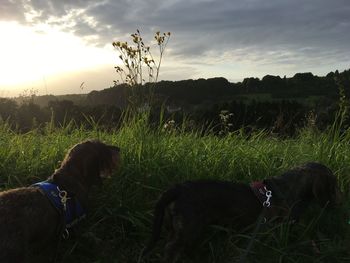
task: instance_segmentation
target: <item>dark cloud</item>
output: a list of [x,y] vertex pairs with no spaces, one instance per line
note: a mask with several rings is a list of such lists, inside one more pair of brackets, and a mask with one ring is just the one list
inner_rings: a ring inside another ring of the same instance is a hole
[[[62,28],[88,40],[93,39],[93,44],[103,46],[117,39],[124,40],[131,33],[140,28],[145,37],[149,39],[156,30],[172,31],[173,35],[170,47],[170,55],[184,62],[193,63],[193,61],[207,63],[214,58],[230,61],[238,60],[246,60],[264,64],[275,63],[283,65],[290,63],[308,65],[316,67],[320,63],[350,62],[350,1],[346,0],[244,0],[166,0],[162,1],[124,0],[115,1],[111,0],[100,1],[80,0],[34,0],[10,1],[0,0],[0,19],[7,20],[11,19],[24,23],[50,23],[61,24]],[[33,12],[37,13],[34,21],[26,21],[24,13]]]

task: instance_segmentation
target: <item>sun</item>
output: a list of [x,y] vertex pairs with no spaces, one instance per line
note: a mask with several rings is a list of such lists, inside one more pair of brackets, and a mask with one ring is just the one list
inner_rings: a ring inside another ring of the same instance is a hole
[[0,46],[0,89],[9,89],[22,86],[27,86],[31,83],[42,79],[49,76],[60,75],[84,69],[92,68],[107,64],[113,65],[115,57],[112,48],[107,48],[90,46],[82,39],[69,33],[63,32],[45,25],[38,25],[34,27],[24,26],[14,22],[0,22],[0,33],[1,37]]

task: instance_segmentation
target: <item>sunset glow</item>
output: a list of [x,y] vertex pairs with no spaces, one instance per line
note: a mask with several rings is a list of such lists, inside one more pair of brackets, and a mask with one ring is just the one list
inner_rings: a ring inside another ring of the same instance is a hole
[[83,40],[68,33],[64,33],[44,25],[39,25],[33,28],[22,26],[16,23],[4,22],[0,22],[0,32],[1,36],[6,36],[1,39],[0,46],[0,70],[1,74],[0,83],[0,89],[3,88],[19,87],[25,83],[39,81],[54,75],[67,74],[79,70],[83,70],[108,64],[112,67],[114,55],[112,49],[88,46]]

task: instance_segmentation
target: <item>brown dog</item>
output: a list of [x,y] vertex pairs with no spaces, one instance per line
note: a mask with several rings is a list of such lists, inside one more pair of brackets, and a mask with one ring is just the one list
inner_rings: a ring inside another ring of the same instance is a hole
[[306,163],[287,172],[280,176],[267,179],[262,182],[256,183],[251,186],[245,184],[211,180],[191,181],[177,185],[165,192],[157,202],[154,213],[154,222],[152,236],[142,255],[147,255],[154,247],[160,235],[165,209],[169,208],[171,227],[170,237],[166,245],[164,263],[176,262],[183,251],[192,245],[202,231],[204,226],[212,223],[231,222],[238,228],[243,228],[252,224],[258,219],[263,210],[264,215],[270,219],[277,216],[285,217],[289,215],[291,220],[297,221],[312,200],[316,200],[322,207],[328,204],[332,205],[339,202],[340,194],[335,177],[329,168],[319,163]]
[[103,177],[110,176],[112,172],[119,165],[119,148],[114,146],[110,146],[98,141],[85,141],[85,142],[75,145],[67,154],[60,167],[49,177],[47,181],[28,187],[14,189],[6,191],[0,193],[0,263],[14,263],[27,262],[26,257],[27,252],[33,248],[43,248],[47,243],[51,243],[58,240],[63,233],[67,233],[67,228],[84,217],[87,206],[87,200],[89,191],[91,186],[101,184]]

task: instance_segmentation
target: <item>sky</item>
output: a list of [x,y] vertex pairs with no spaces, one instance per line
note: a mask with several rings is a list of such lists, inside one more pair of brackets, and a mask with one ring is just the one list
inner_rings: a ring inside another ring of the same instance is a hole
[[120,65],[118,52],[112,46],[112,41],[131,41],[130,35],[139,29],[146,43],[156,50],[152,42],[155,31],[171,32],[171,37],[164,55],[160,71],[160,80],[176,80],[220,77],[224,77],[233,82],[241,81],[247,77],[262,77],[268,74],[291,77],[297,72],[309,72],[321,76],[336,70],[342,71],[350,68],[350,0],[172,0],[106,0],[102,1],[90,0],[0,0],[0,97],[32,93],[41,94],[79,94],[110,87],[118,77],[113,67]]

